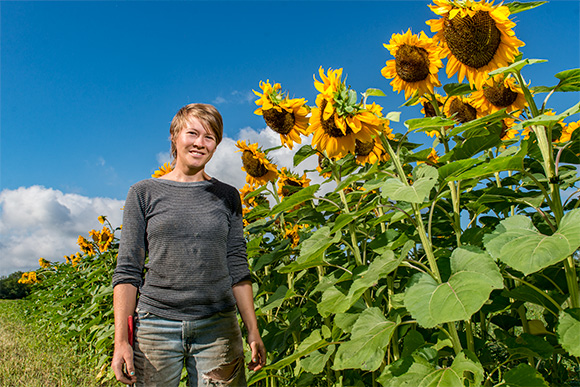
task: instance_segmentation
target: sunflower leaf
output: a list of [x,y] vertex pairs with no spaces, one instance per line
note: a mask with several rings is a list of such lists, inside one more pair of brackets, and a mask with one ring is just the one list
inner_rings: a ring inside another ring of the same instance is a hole
[[294,166],[298,166],[302,161],[311,156],[317,153],[317,151],[309,145],[304,145],[296,152],[294,156],[293,161]]
[[311,186],[306,187],[295,193],[289,197],[285,198],[282,202],[274,206],[271,211],[269,215],[271,216],[285,211],[305,202],[314,198],[314,194],[318,189],[320,185],[316,184]]
[[428,196],[431,190],[437,182],[437,179],[430,176],[427,176],[416,180],[413,185],[407,185],[397,178],[392,178],[388,179],[383,183],[381,193],[382,196],[394,200],[412,203],[423,203]]
[[413,130],[424,131],[431,130],[434,128],[439,128],[447,126],[452,126],[457,123],[452,119],[448,119],[440,117],[429,117],[427,118],[410,119],[404,122],[405,126],[407,126],[409,130]]
[[386,96],[386,95],[382,90],[374,88],[369,88],[362,94],[365,96]]
[[503,285],[503,278],[496,264],[489,254],[473,246],[463,246],[454,250],[450,258],[451,266],[451,275],[448,281],[443,283],[438,283],[431,275],[424,273],[415,274],[411,280],[411,284],[405,293],[404,298],[405,307],[422,327],[431,328],[437,325],[449,322],[469,319],[473,313],[477,312],[489,298],[492,289],[501,289]]
[[473,91],[470,86],[469,84],[457,83],[451,83],[450,84],[446,84],[443,88],[449,97],[454,96],[464,95],[472,92]]
[[506,373],[504,377],[504,385],[507,387],[548,387],[548,385],[543,378],[539,372],[538,372],[532,367],[527,364],[522,363],[517,366]]
[[534,125],[552,126],[555,124],[571,115],[575,114],[580,113],[580,102],[563,112],[563,113],[551,116],[552,115],[542,114],[533,118],[525,121],[514,126],[513,129],[520,130],[523,128]]
[[578,333],[580,330],[580,311],[579,307],[574,309],[567,309],[561,312],[559,318],[559,322],[556,330],[558,335],[558,340],[564,349],[565,349],[573,356],[580,356],[580,342],[578,339]]
[[516,1],[506,4],[509,10],[511,15],[537,7],[549,2],[545,1],[541,1],[527,2],[523,3],[521,2]]
[[559,84],[555,87],[555,91],[569,92],[572,91],[580,91],[580,69],[573,69],[571,70],[562,71],[554,76],[561,80],[560,81]]
[[390,341],[394,331],[400,322],[399,316],[395,321],[390,321],[385,318],[382,311],[376,307],[365,309],[360,315],[353,327],[351,339],[341,344],[337,351],[335,361],[331,369],[338,370],[351,368],[360,369],[368,371],[374,371],[379,368],[384,359],[386,348]]
[[557,232],[549,236],[540,233],[533,224],[531,219],[522,215],[511,216],[500,222],[494,232],[485,235],[483,240],[486,249],[492,257],[503,262],[526,275],[533,273],[563,260],[575,251],[580,245],[580,209],[576,209],[569,212],[562,218]]
[[488,73],[490,77],[500,74],[509,73],[516,73],[520,71],[524,66],[531,64],[542,63],[547,62],[547,60],[539,59],[525,59],[516,62],[507,67],[503,67]]

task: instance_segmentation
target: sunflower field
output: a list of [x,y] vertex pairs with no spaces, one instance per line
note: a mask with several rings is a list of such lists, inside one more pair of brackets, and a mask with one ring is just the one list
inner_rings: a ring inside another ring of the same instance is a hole
[[[268,353],[268,366],[247,376],[250,386],[580,386],[580,296],[578,276],[580,237],[579,181],[580,149],[580,103],[558,113],[549,107],[553,93],[580,91],[580,69],[564,69],[555,76],[554,86],[543,86],[524,81],[527,70],[544,60],[523,58],[518,48],[525,44],[515,37],[513,15],[538,6],[544,2],[517,2],[495,5],[491,2],[435,0],[430,6],[435,18],[426,22],[434,36],[422,32],[394,34],[384,46],[391,58],[380,71],[397,93],[404,91],[404,106],[422,105],[423,116],[398,123],[399,113],[387,113],[377,102],[386,93],[373,87],[360,94],[347,85],[342,69],[319,69],[313,84],[318,93],[313,107],[303,98],[291,98],[278,82],[260,81],[255,114],[262,115],[267,126],[280,135],[280,147],[295,148],[294,166],[298,169],[303,161],[317,157],[318,167],[301,174],[278,165],[258,143],[237,142],[248,184],[241,190],[249,262],[253,273],[256,311]],[[117,243],[114,227],[107,223],[102,231],[91,231],[92,240],[78,238],[82,254],[71,256],[68,264],[41,263],[42,268],[23,277],[22,281],[36,282],[28,313],[56,326],[92,358],[100,381],[113,378],[109,365],[113,336],[110,278],[115,262]],[[431,140],[428,147],[410,140],[418,131]],[[442,69],[458,82],[441,84]],[[160,177],[171,169],[165,164],[153,177]]]

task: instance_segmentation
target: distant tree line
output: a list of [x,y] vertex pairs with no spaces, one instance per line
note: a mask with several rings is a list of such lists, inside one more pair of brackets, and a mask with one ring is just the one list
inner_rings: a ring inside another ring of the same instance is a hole
[[7,276],[0,276],[0,299],[18,299],[26,297],[30,292],[30,285],[25,284],[17,282],[22,276],[23,272],[19,271],[11,274]]

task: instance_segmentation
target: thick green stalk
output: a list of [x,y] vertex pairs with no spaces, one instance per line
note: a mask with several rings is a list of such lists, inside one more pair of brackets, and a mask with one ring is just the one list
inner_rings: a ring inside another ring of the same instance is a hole
[[[417,230],[427,257],[431,271],[438,283],[441,283],[441,276],[438,269],[436,259],[433,252],[431,242],[426,233],[425,228],[420,211],[420,208],[416,203],[411,203],[417,225]],[[395,153],[389,142],[381,134],[381,139],[391,158],[401,181],[406,185],[410,186],[409,182],[407,181],[406,176],[401,163],[398,157]]]

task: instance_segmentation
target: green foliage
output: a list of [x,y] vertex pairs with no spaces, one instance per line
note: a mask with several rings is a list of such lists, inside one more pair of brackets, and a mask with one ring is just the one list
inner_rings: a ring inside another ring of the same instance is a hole
[[22,276],[23,272],[18,271],[11,274],[7,276],[0,277],[0,299],[20,299],[26,297],[30,292],[30,286],[26,284],[20,283],[18,282]]

